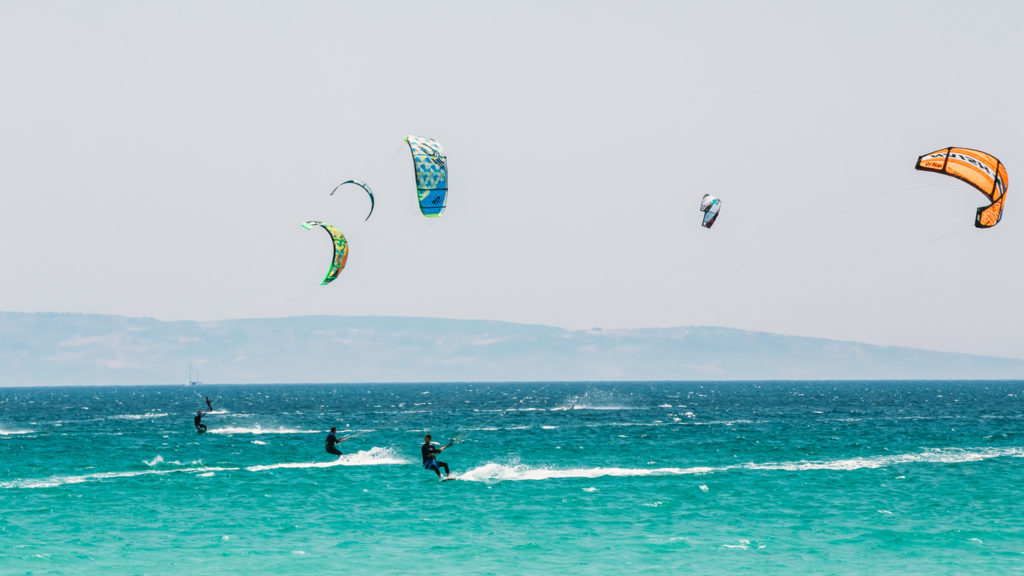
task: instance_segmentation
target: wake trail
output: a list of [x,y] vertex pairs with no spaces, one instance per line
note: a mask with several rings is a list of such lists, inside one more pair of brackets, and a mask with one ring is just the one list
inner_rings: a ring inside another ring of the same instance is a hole
[[[956,448],[941,448],[915,453],[821,460],[805,460],[785,462],[749,463],[721,466],[668,467],[654,468],[630,468],[626,467],[560,468],[514,464],[486,463],[451,478],[471,482],[493,483],[507,481],[534,481],[556,479],[615,477],[645,477],[703,475],[731,471],[780,471],[784,472],[827,471],[850,471],[881,468],[910,464],[953,464],[972,463],[1007,457],[1024,458],[1024,448],[1019,447],[966,449]],[[241,467],[188,465],[178,468],[102,472],[76,475],[58,475],[42,478],[17,479],[0,482],[0,489],[20,489],[51,488],[67,485],[152,475],[191,474],[207,477],[219,472],[246,470],[250,472],[261,472],[282,469],[311,469],[341,466],[369,466],[409,464],[409,461],[392,448],[375,447],[371,449],[343,455],[332,461],[289,462]],[[152,460],[143,462],[150,467],[166,464],[159,454]]]
[[205,433],[212,434],[254,434],[258,435],[263,434],[318,434],[322,432],[318,430],[313,430],[290,428],[281,426],[274,428],[264,428],[259,425],[246,427],[236,426],[209,428]]
[[38,479],[22,479],[0,482],[0,489],[23,488],[49,488],[72,484],[76,484],[113,479],[127,478],[151,475],[162,475],[182,473],[210,473],[222,471],[238,470],[238,468],[226,467],[188,467],[175,469],[132,471],[120,471],[75,475],[54,476]]
[[244,468],[249,471],[256,472],[281,469],[329,468],[339,466],[365,466],[407,464],[411,462],[396,453],[392,448],[374,447],[368,450],[360,451],[353,454],[344,454],[335,460],[324,461],[280,463],[251,466]]
[[495,463],[488,463],[469,470],[455,477],[460,480],[490,483],[506,481],[530,481],[575,478],[675,476],[700,475],[739,470],[760,471],[782,471],[793,472],[827,470],[836,471],[851,471],[865,469],[875,469],[904,464],[951,464],[977,462],[1004,457],[1024,457],[1024,448],[1008,448],[962,449],[936,449],[919,453],[824,460],[810,460],[786,462],[750,463],[721,466],[710,466],[643,468],[605,467],[583,468],[568,468],[538,467],[521,464],[510,465]]

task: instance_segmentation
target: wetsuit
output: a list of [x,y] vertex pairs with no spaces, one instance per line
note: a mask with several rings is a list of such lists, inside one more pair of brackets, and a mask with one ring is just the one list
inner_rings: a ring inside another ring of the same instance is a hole
[[444,462],[440,462],[436,460],[436,455],[440,453],[440,449],[434,447],[432,443],[427,442],[422,445],[421,450],[423,461],[423,467],[434,471],[440,477],[441,475],[440,468],[444,468],[445,474],[446,476],[450,475],[448,464]]
[[328,453],[335,455],[342,455],[342,452],[337,449],[335,445],[339,442],[335,434],[332,432],[327,435],[325,442],[325,448]]
[[202,415],[201,413],[197,413],[194,418],[194,422],[197,432],[204,432],[207,430],[207,426],[201,423]]

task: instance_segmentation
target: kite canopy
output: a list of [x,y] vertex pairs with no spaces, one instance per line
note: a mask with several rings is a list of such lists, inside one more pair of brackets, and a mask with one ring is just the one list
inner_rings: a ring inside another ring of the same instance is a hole
[[333,196],[336,191],[342,186],[349,184],[353,184],[362,188],[369,196],[371,204],[369,213],[364,220],[368,220],[373,211],[374,205],[374,197],[372,189],[365,181],[355,180],[347,180],[342,182],[333,189],[330,194]]
[[915,167],[919,170],[937,172],[952,176],[966,182],[984,194],[993,204],[979,207],[976,215],[975,226],[979,228],[990,228],[1001,220],[1008,184],[1008,176],[1005,166],[996,158],[984,152],[966,148],[948,147],[919,157]]
[[346,263],[348,255],[348,244],[343,234],[335,228],[329,224],[317,221],[307,221],[301,225],[308,230],[318,225],[328,232],[332,239],[334,246],[334,251],[331,266],[321,285],[326,285],[333,281],[340,273],[344,267]]
[[446,206],[446,197],[448,189],[448,174],[446,157],[440,143],[431,139],[409,135],[404,138],[409,146],[413,157],[420,208],[422,214],[427,217],[439,217]]
[[721,202],[718,198],[710,194],[705,194],[701,200],[700,209],[704,214],[702,226],[710,229],[717,218],[719,213]]

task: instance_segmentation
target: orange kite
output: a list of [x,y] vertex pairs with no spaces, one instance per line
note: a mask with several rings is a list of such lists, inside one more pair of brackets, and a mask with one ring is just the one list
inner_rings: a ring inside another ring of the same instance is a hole
[[988,206],[978,207],[975,226],[979,228],[990,228],[1001,220],[1008,184],[1008,178],[1005,166],[995,157],[984,152],[966,148],[948,147],[919,157],[915,168],[919,170],[938,172],[952,176],[968,183],[985,195],[993,203]]

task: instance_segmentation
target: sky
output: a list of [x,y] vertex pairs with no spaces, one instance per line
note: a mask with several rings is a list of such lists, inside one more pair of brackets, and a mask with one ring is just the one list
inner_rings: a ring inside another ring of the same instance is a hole
[[[1024,221],[1014,198],[1015,170],[1022,166],[1024,2],[892,2],[411,2],[41,2],[0,1],[0,155],[0,311],[101,313],[175,320],[210,320],[319,314],[406,316],[498,320],[587,330],[706,325],[1024,359],[1021,247]],[[972,225],[983,195],[953,178],[913,170],[918,156],[950,145],[990,151],[1009,168],[1010,186],[1003,221],[987,231]],[[406,134],[439,139],[448,155],[450,191],[442,218],[420,216]],[[352,252],[336,282],[320,287],[333,250],[327,234],[299,226],[305,220],[329,221],[346,235]],[[713,229],[702,229],[697,205],[705,192],[721,197],[723,209]],[[376,209],[366,222],[367,197],[351,186],[329,196],[336,183],[352,178],[367,180],[376,192]]]

